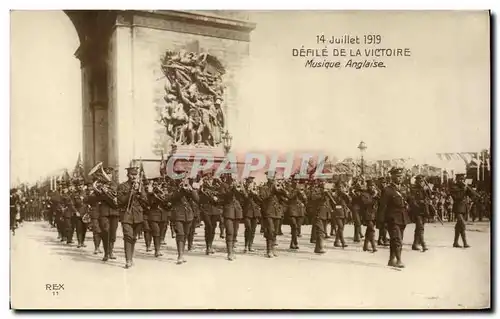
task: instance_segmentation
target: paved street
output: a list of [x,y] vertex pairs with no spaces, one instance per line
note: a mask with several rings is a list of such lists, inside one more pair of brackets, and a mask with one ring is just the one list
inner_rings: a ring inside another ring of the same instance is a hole
[[[452,224],[432,224],[426,226],[426,237],[430,250],[425,253],[411,251],[414,225],[409,225],[405,233],[403,259],[407,267],[402,270],[387,267],[388,247],[382,247],[374,254],[362,251],[362,245],[352,243],[353,228],[348,224],[345,231],[348,247],[344,250],[333,247],[333,240],[327,242],[328,252],[324,255],[315,255],[309,242],[310,226],[303,227],[303,237],[299,239],[300,251],[289,251],[290,232],[288,226],[283,227],[285,235],[279,237],[279,258],[264,259],[265,242],[260,234],[256,236],[255,253],[243,255],[243,225],[241,225],[236,260],[232,262],[226,261],[225,244],[216,234],[216,255],[204,256],[203,228],[198,228],[194,251],[187,253],[187,264],[175,265],[176,256],[175,243],[168,230],[167,247],[163,246],[164,257],[154,258],[153,252],[146,253],[143,239],[136,246],[135,267],[127,270],[123,268],[124,258],[121,231],[116,246],[118,259],[105,263],[101,261],[102,255],[93,255],[92,233],[87,234],[87,247],[81,249],[58,242],[56,230],[41,222],[24,224],[11,239],[12,308],[146,308],[161,309],[182,308],[221,309],[256,308],[260,309],[307,308],[317,309],[364,308],[374,309],[389,308],[482,308],[490,306],[490,228],[488,222],[469,225],[467,235],[472,248],[466,249],[451,248],[454,228]],[[65,289],[55,292],[46,290],[46,284],[63,284]]]

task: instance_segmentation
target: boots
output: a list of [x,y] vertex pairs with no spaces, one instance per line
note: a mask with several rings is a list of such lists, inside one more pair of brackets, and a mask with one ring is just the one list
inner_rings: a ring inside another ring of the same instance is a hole
[[453,246],[455,248],[462,248],[462,247],[458,242],[460,234],[461,233],[457,230],[459,229],[455,229],[455,232]]
[[184,243],[180,240],[177,239],[176,241],[177,251],[178,253],[177,264],[182,264],[183,262],[183,253]]
[[354,228],[354,236],[353,241],[357,243],[358,242],[360,242],[360,235],[359,226],[355,225]]
[[227,258],[229,261],[233,261],[235,259],[234,256],[234,243],[231,241],[226,241],[227,257]]
[[276,252],[277,242],[275,237],[272,242],[271,251],[274,257],[278,257],[277,250]]
[[146,252],[150,252],[151,251],[151,247],[152,237],[150,232],[144,232],[144,237],[146,248]]
[[373,253],[377,252],[377,248],[376,245],[374,237],[373,239],[373,234],[370,239],[370,242],[372,247],[372,251]]
[[155,257],[159,257],[162,256],[161,251],[160,253],[160,248],[161,244],[160,237],[158,236],[154,236],[153,239],[154,246],[155,252]]
[[319,254],[323,254],[327,251],[324,250],[324,240],[321,236],[316,239],[316,244],[314,252]]
[[132,243],[125,241],[124,244],[124,249],[126,262],[125,267],[127,269],[132,267]]
[[112,260],[116,259],[116,256],[114,254],[114,244],[115,244],[114,242],[110,242],[109,257],[109,259],[113,259]]
[[109,258],[109,239],[108,241],[109,236],[106,234],[104,234],[103,238],[104,256],[102,260],[103,261],[107,261]]
[[266,256],[267,258],[271,258],[273,257],[272,250],[271,252],[272,248],[272,244],[273,246],[272,240],[266,238]]
[[250,252],[254,252],[254,249],[252,247],[255,234],[250,234],[250,236],[248,246],[248,251]]
[[96,233],[93,234],[94,246],[95,246],[94,255],[96,255],[103,252],[99,249],[101,242],[101,238],[100,234]]
[[363,247],[363,251],[368,251],[368,236],[366,236],[364,242]]
[[247,234],[245,234],[245,242],[244,251],[242,252],[247,253],[249,244],[249,239],[247,238]]
[[392,267],[396,267],[396,263],[395,259],[396,255],[394,252],[394,249],[391,245],[390,247],[390,255],[389,259],[388,266]]
[[464,246],[462,247],[466,248],[470,248],[470,244],[469,246],[466,239],[466,233],[464,228],[460,233],[461,235]]
[[395,249],[396,255],[396,267],[399,268],[405,268],[405,265],[403,264],[401,259],[402,247]]

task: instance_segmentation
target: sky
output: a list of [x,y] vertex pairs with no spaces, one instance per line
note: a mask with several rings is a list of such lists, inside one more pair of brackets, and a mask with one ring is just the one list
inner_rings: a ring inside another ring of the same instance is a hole
[[[489,63],[488,20],[481,14],[417,13],[367,13],[353,12],[321,13],[252,13],[251,18],[257,25],[251,36],[249,61],[240,72],[238,116],[231,124],[234,150],[239,151],[262,149],[279,151],[320,149],[339,158],[360,155],[357,146],[362,139],[367,145],[366,159],[385,159],[406,157],[435,159],[435,152],[476,152],[489,147],[490,141]],[[62,11],[41,11],[37,12],[13,12],[11,16],[11,182],[22,181],[34,182],[40,177],[65,167],[72,169],[82,148],[81,115],[81,80],[79,61],[72,55],[79,46],[76,30]],[[379,47],[410,48],[413,56],[406,58],[386,58],[386,69],[363,70],[343,69],[309,69],[304,67],[305,59],[292,56],[292,48],[324,48],[315,43],[318,33],[327,36],[381,34],[383,43]]]

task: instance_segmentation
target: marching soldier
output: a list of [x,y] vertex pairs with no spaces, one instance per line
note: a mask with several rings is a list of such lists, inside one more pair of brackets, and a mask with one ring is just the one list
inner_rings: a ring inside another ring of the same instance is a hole
[[363,238],[361,226],[361,208],[363,205],[361,196],[361,192],[363,188],[361,179],[355,182],[352,193],[352,204],[351,208],[354,227],[354,235],[353,242],[359,242]]
[[333,213],[335,217],[336,229],[336,234],[334,243],[334,247],[340,247],[345,248],[349,246],[345,243],[344,234],[344,230],[346,217],[349,210],[349,205],[351,201],[351,197],[348,195],[345,184],[339,181],[336,184],[336,189],[333,195],[332,204],[333,202]]
[[[192,198],[189,199],[192,208],[194,217],[193,222],[191,226],[190,231],[188,235],[188,251],[191,251],[193,246],[194,238],[195,233],[197,228],[200,221],[200,209],[198,201]],[[199,188],[199,184],[197,179],[196,184],[194,179],[189,178],[188,180],[191,187],[194,191],[198,193]]]
[[245,247],[244,252],[246,253],[248,251],[252,252],[254,251],[252,247],[255,236],[256,228],[258,222],[261,217],[261,211],[260,207],[262,200],[255,184],[253,175],[246,178],[244,186],[245,192],[245,197],[243,203],[243,213],[245,229],[244,238],[245,236]]
[[212,254],[215,252],[212,246],[215,235],[216,228],[218,222],[222,223],[221,219],[221,215],[222,211],[219,206],[219,199],[218,194],[215,188],[214,180],[212,176],[211,172],[207,172],[204,176],[201,184],[199,193],[200,207],[203,212],[204,222],[205,230],[204,228],[205,235],[206,251],[206,255]]
[[243,217],[242,208],[240,202],[243,200],[245,192],[242,186],[233,179],[231,174],[225,174],[225,178],[223,180],[219,190],[219,194],[223,207],[223,214],[226,232],[227,259],[231,261],[235,259],[234,252],[235,242],[238,232],[240,222]]
[[326,253],[324,246],[324,239],[326,235],[326,226],[329,219],[332,210],[331,203],[332,199],[328,189],[325,188],[324,181],[317,179],[317,185],[311,190],[311,200],[314,204],[313,208],[315,213],[314,219],[315,237],[316,235],[315,242],[316,244],[314,252],[321,254]]
[[94,255],[102,253],[100,247],[102,239],[101,234],[101,229],[99,223],[99,215],[98,196],[92,182],[88,180],[87,185],[87,204],[88,210],[90,217],[90,225],[93,235],[94,251]]
[[286,191],[287,195],[288,201],[286,209],[290,220],[291,232],[291,238],[290,249],[299,249],[298,242],[298,238],[299,230],[301,226],[305,213],[305,203],[307,203],[307,196],[303,191],[298,188],[297,180],[293,174],[291,178],[291,183],[288,190]]
[[474,199],[477,195],[472,189],[465,184],[465,176],[462,174],[458,175],[457,173],[456,178],[456,183],[451,191],[451,195],[453,199],[453,214],[456,219],[455,232],[453,247],[460,248],[462,247],[458,242],[460,235],[463,242],[464,248],[469,248],[466,238],[466,227],[464,217],[467,213],[467,196]]
[[104,169],[105,176],[96,184],[97,190],[97,206],[99,213],[99,227],[101,231],[101,235],[104,251],[104,256],[102,260],[106,261],[110,259],[117,259],[114,255],[114,244],[116,240],[116,235],[119,219],[117,188],[113,181],[113,176],[114,170],[112,167],[108,167]]
[[393,267],[404,268],[401,257],[402,253],[402,245],[405,227],[410,221],[408,211],[407,194],[404,194],[402,188],[402,169],[398,168],[394,168],[390,170],[392,182],[385,188],[381,196],[380,205],[378,210],[377,223],[387,223],[390,239],[390,255],[388,265]]
[[184,252],[186,240],[186,237],[189,233],[193,223],[194,215],[190,201],[192,197],[195,201],[199,201],[199,197],[197,192],[193,190],[187,180],[182,181],[178,179],[178,187],[171,196],[170,200],[172,204],[172,219],[175,223],[176,240],[178,256],[177,264],[185,263]]
[[163,256],[160,251],[161,244],[161,240],[160,236],[162,231],[167,227],[168,220],[166,208],[168,200],[167,195],[160,187],[160,178],[158,178],[153,180],[151,184],[149,184],[147,188],[147,192],[149,200],[149,204],[150,208],[148,212],[148,220],[153,242],[155,253],[155,257]]
[[263,201],[262,210],[261,212],[263,220],[264,230],[264,236],[266,239],[266,257],[270,258],[278,256],[275,250],[275,245],[277,233],[279,226],[279,222],[281,218],[281,206],[278,197],[284,192],[276,186],[274,175],[268,172],[267,176],[268,182],[260,188],[260,194]]
[[85,207],[87,199],[84,188],[84,184],[82,179],[76,179],[74,182],[77,189],[73,194],[74,212],[74,217],[76,221],[76,227],[77,241],[78,243],[77,248],[86,247],[84,242],[87,229],[87,225],[82,221],[82,217],[83,217],[86,211]]
[[74,223],[75,225],[74,219],[75,218],[74,214],[75,210],[73,202],[72,197],[69,191],[69,186],[68,182],[64,181],[61,183],[62,187],[62,206],[64,222],[64,232],[66,236],[66,240],[67,244],[72,244],[73,242],[74,230],[75,232]]
[[149,205],[148,200],[142,181],[138,175],[139,171],[139,167],[130,167],[126,169],[127,171],[127,176],[128,180],[118,186],[117,193],[118,205],[122,210],[120,217],[123,231],[124,247],[126,262],[125,268],[129,268],[133,266],[133,260],[135,245],[143,220],[144,206]]
[[412,250],[420,250],[419,245],[421,245],[424,252],[428,250],[424,238],[424,227],[426,218],[428,218],[429,214],[429,210],[428,201],[431,195],[429,189],[424,186],[424,176],[418,175],[415,179],[415,184],[411,191],[410,204],[410,213],[415,223],[415,227],[414,240],[412,246]]
[[375,213],[376,201],[378,197],[378,193],[372,181],[368,180],[366,184],[366,188],[361,190],[361,206],[360,213],[362,217],[363,222],[366,227],[364,244],[363,247],[363,251],[368,251],[368,244],[371,244],[372,252],[376,252],[377,250],[375,242]]
[[[379,229],[378,243],[377,241],[378,246],[388,246],[389,244],[387,237],[387,226],[384,220],[380,222],[378,220],[375,227]],[[387,185],[386,179],[384,177],[380,177],[378,180],[378,184],[377,186],[380,192],[378,199],[377,208],[380,204],[381,194],[382,194],[384,190]]]

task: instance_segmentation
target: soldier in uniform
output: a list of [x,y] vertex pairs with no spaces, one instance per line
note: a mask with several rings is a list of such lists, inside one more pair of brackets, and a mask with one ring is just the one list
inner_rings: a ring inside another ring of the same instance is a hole
[[104,250],[103,262],[111,259],[117,259],[114,255],[114,244],[116,240],[116,234],[118,226],[119,218],[117,191],[117,188],[113,181],[113,176],[114,170],[111,166],[104,169],[104,171],[108,178],[101,180],[100,191],[97,195],[97,208],[99,212],[99,228],[101,232],[101,236]]
[[120,219],[122,225],[126,263],[125,268],[130,268],[133,264],[133,260],[135,244],[143,222],[143,216],[144,210],[143,206],[149,205],[148,199],[142,181],[138,175],[139,171],[139,167],[129,167],[127,170],[128,181],[121,183],[118,187],[117,192],[118,206],[122,209]]
[[199,201],[199,195],[190,185],[187,180],[182,181],[178,180],[178,184],[177,188],[170,197],[170,201],[172,204],[172,219],[175,223],[176,240],[178,256],[177,264],[185,263],[184,252],[185,248],[186,238],[190,231],[194,217],[194,215],[191,204],[190,199],[194,199],[195,201]]
[[[66,239],[66,235],[64,226],[63,205],[62,200],[63,200],[60,192],[58,188],[57,190],[54,190],[51,196],[50,202],[51,208],[53,212],[54,217],[56,226],[58,233],[58,238],[63,243]],[[61,184],[59,184],[60,188]]]
[[[200,212],[201,214],[198,200],[193,199],[195,198],[189,198],[190,203],[193,211],[193,218],[194,216],[193,222],[191,226],[190,231],[188,235],[188,251],[191,251],[193,246],[194,238],[195,233],[196,235],[196,229],[200,221]],[[194,191],[198,193],[199,189],[199,184],[197,179],[196,183],[195,180],[191,178],[188,179],[188,180],[191,187]]]
[[286,191],[287,197],[288,198],[286,210],[288,216],[290,220],[291,232],[291,238],[290,249],[299,249],[298,242],[298,238],[299,230],[301,226],[305,213],[305,205],[307,202],[307,196],[303,191],[298,188],[297,180],[295,175],[292,175],[291,180],[289,187]]
[[275,181],[274,175],[268,172],[267,176],[268,182],[260,188],[260,195],[263,201],[261,213],[264,227],[264,236],[266,239],[266,257],[270,258],[278,256],[275,250],[275,245],[277,233],[279,226],[279,222],[281,218],[281,206],[279,202],[278,196],[280,196],[284,193],[282,189],[277,188]]
[[464,248],[469,248],[466,238],[466,227],[464,217],[467,213],[467,197],[472,198],[476,198],[477,194],[469,187],[465,183],[465,176],[462,174],[456,174],[456,183],[451,191],[451,195],[453,199],[453,214],[456,219],[455,232],[453,247],[460,248],[462,247],[458,242],[460,235],[462,238]]
[[221,223],[221,215],[222,211],[219,206],[219,199],[218,194],[215,188],[211,172],[206,172],[203,178],[199,193],[200,207],[203,213],[205,229],[206,256],[215,252],[212,246],[215,235],[216,228],[218,222]]
[[345,248],[349,246],[345,243],[344,234],[344,230],[346,217],[349,210],[349,206],[352,199],[348,194],[346,185],[343,182],[339,181],[336,184],[336,189],[333,195],[333,213],[335,217],[336,229],[336,234],[334,243],[334,247],[340,247]]
[[331,210],[332,212],[331,201],[331,194],[329,194],[329,190],[325,188],[324,181],[318,179],[317,184],[311,191],[311,201],[313,202],[312,206],[315,213],[313,226],[315,229],[315,244],[316,244],[314,252],[322,254],[326,252],[324,248],[324,239],[326,235],[326,231],[327,223],[330,218]]
[[239,223],[243,217],[243,213],[240,201],[243,201],[245,192],[241,185],[234,181],[231,174],[225,174],[225,176],[219,190],[219,195],[223,208],[223,212],[226,234],[227,259],[231,261],[235,259],[234,253],[235,241],[238,233]]
[[377,222],[382,223],[387,223],[390,239],[390,255],[388,265],[393,267],[404,268],[401,257],[402,253],[402,244],[404,236],[404,231],[406,226],[410,221],[408,213],[408,209],[407,194],[403,193],[402,186],[403,170],[399,168],[394,168],[390,170],[392,183],[387,186],[382,193],[377,215]]
[[163,256],[160,251],[161,244],[161,240],[160,236],[162,231],[166,228],[166,223],[168,223],[168,220],[166,208],[168,200],[167,195],[164,191],[160,189],[160,178],[156,178],[158,179],[154,179],[152,183],[148,185],[147,192],[149,200],[149,204],[150,208],[148,212],[148,220],[150,229],[150,233],[153,241],[155,253],[155,257]]
[[357,180],[354,184],[351,193],[352,203],[351,207],[354,226],[354,235],[353,242],[360,242],[360,239],[364,237],[361,233],[361,211],[363,204],[362,191],[363,189],[362,180]]
[[62,189],[62,194],[61,196],[62,200],[61,204],[63,212],[64,224],[64,232],[66,239],[67,244],[73,244],[73,239],[75,228],[73,227],[75,223],[73,220],[75,216],[74,215],[75,211],[71,193],[69,191],[69,186],[68,182],[64,181],[61,183]]
[[78,248],[86,247],[85,242],[85,237],[87,229],[87,225],[81,220],[86,211],[86,207],[85,209],[87,199],[86,194],[84,188],[84,181],[81,179],[75,179],[74,183],[77,189],[73,194],[74,211],[74,215],[76,220],[76,232],[77,236]]
[[[389,242],[387,236],[387,226],[385,222],[385,221],[378,222],[377,220],[376,224],[376,228],[379,229],[379,233],[378,240],[377,244],[380,246],[388,246]],[[381,195],[387,185],[386,179],[384,177],[380,177],[378,180],[377,187],[379,189],[379,193],[380,193],[378,198],[377,207],[378,207],[380,203]]]
[[254,182],[255,177],[251,176],[246,178],[244,186],[245,192],[245,197],[243,203],[243,214],[245,229],[245,247],[244,252],[246,253],[248,251],[252,252],[254,251],[252,247],[255,236],[256,228],[258,222],[261,217],[261,210],[260,206],[262,202],[259,192]]
[[424,252],[428,250],[424,238],[424,227],[426,218],[428,218],[429,214],[429,206],[428,202],[430,199],[431,194],[429,189],[425,187],[423,175],[418,175],[415,179],[415,185],[411,188],[410,205],[410,213],[415,223],[415,227],[414,240],[412,246],[412,250],[420,250],[419,245],[421,245]]
[[102,253],[100,247],[102,239],[101,235],[101,231],[99,223],[99,214],[98,197],[91,181],[87,182],[87,203],[91,220],[90,224],[93,235],[94,249],[94,255]]
[[378,193],[372,181],[368,180],[366,184],[366,188],[361,189],[361,201],[360,212],[364,225],[367,227],[365,233],[365,238],[363,247],[363,251],[368,251],[368,244],[371,244],[372,252],[376,252],[377,250],[375,242],[375,215],[376,201],[378,197]]

